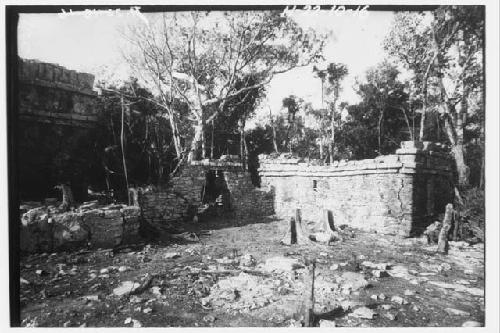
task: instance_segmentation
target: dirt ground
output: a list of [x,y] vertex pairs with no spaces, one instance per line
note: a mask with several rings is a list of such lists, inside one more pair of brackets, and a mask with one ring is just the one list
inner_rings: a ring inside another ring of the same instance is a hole
[[343,232],[344,240],[328,246],[286,246],[279,243],[285,232],[287,221],[265,218],[241,220],[226,217],[184,226],[186,231],[195,232],[200,241],[191,242],[165,239],[138,244],[113,250],[82,250],[78,252],[30,255],[22,258],[20,265],[22,326],[59,327],[204,327],[301,326],[309,287],[307,262],[316,259],[315,284],[314,325],[343,327],[434,326],[461,326],[466,322],[484,323],[484,244],[451,243],[448,255],[437,254],[434,247],[416,239],[405,239],[346,228]]

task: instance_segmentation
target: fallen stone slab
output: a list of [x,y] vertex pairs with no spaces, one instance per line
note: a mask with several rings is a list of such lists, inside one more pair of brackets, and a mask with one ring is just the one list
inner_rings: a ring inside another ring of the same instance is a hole
[[467,321],[462,324],[462,327],[482,327],[483,325],[482,323],[475,321]]
[[458,316],[470,316],[470,313],[462,310],[451,308],[445,308],[445,310],[448,314]]
[[455,283],[456,284],[442,282],[438,281],[428,281],[428,283],[445,289],[454,289],[455,291],[468,293],[474,296],[484,296],[484,289],[473,287],[467,287],[461,284]]
[[130,281],[123,281],[118,287],[113,289],[113,293],[115,296],[119,296],[130,295],[128,294],[135,292],[140,286],[141,288],[141,284],[136,282]]
[[349,315],[357,318],[366,319],[374,319],[375,316],[377,316],[377,313],[371,309],[370,309],[367,307],[361,307],[356,309],[351,313]]

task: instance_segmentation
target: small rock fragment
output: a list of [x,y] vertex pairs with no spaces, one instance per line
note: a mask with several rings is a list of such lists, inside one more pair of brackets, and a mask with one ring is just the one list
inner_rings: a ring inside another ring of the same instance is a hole
[[373,270],[372,273],[372,275],[378,278],[381,278],[391,276],[384,270]]
[[404,295],[407,296],[413,296],[415,295],[415,291],[407,289],[406,291],[405,289]]
[[392,313],[389,312],[389,313],[384,314],[384,316],[388,319],[392,321],[396,320],[397,316],[396,314]]
[[170,252],[163,255],[164,259],[174,259],[180,257],[180,253],[176,252]]
[[86,295],[88,296],[84,296],[81,298],[87,301],[98,301],[99,299],[99,295]]
[[437,272],[447,271],[451,270],[452,267],[451,266],[449,263],[443,263],[439,265],[437,270],[439,271]]
[[256,263],[256,261],[254,257],[250,254],[244,254],[240,259],[240,265],[243,266],[250,267],[255,265]]
[[162,295],[161,290],[161,288],[157,286],[154,286],[150,288],[151,293],[157,296],[161,296]]
[[207,322],[213,323],[214,322],[216,318],[212,315],[207,315],[203,317],[203,320]]
[[405,303],[405,299],[399,296],[395,296],[391,297],[391,302],[393,302],[399,304],[408,304],[407,302]]
[[393,306],[389,304],[383,304],[381,307],[385,310],[389,310],[393,308]]

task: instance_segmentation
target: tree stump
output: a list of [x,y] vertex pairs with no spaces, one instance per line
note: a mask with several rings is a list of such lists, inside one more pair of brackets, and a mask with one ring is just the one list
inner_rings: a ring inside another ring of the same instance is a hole
[[284,237],[282,238],[281,243],[287,245],[295,244],[304,245],[309,245],[313,243],[309,238],[309,233],[305,229],[302,223],[301,214],[300,209],[295,209],[295,218],[293,217],[290,218],[289,226]]
[[312,242],[309,237],[309,232],[305,229],[303,223],[302,225],[301,211],[300,209],[296,209],[295,214],[296,228],[297,240],[297,244],[302,245],[307,245],[312,243]]
[[445,215],[443,220],[443,224],[439,235],[438,243],[437,252],[446,254],[448,251],[448,234],[450,230],[453,218],[453,205],[450,203],[446,205],[445,211]]
[[58,208],[64,211],[68,211],[72,208],[75,207],[75,201],[73,195],[73,193],[70,186],[66,184],[60,184],[53,187],[56,189],[60,190],[62,194],[62,204]]
[[284,236],[280,242],[283,244],[288,245],[296,244],[297,242],[296,222],[294,217],[291,217],[289,221],[289,225],[286,232]]
[[323,213],[322,227],[325,232],[333,232],[335,229],[334,224],[333,215],[332,211],[325,209],[324,208]]

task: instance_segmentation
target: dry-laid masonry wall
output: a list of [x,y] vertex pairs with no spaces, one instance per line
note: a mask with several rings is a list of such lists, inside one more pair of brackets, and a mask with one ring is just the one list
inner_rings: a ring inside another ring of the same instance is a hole
[[113,205],[100,207],[95,204],[81,206],[75,210],[68,212],[60,212],[55,206],[43,206],[31,209],[22,215],[20,229],[20,250],[27,253],[75,249],[89,246],[93,248],[111,248],[118,245],[132,242],[138,239],[140,224],[140,208],[135,206]]
[[297,207],[302,210],[303,219],[312,221],[321,219],[322,209],[332,210],[336,225],[345,224],[362,229],[405,236],[419,233],[438,214],[443,212],[445,204],[452,201],[451,169],[450,161],[445,154],[417,149],[400,149],[393,155],[387,155],[372,159],[334,163],[328,166],[318,166],[302,163],[297,159],[273,159],[264,155],[260,155],[260,174],[262,187],[267,187],[274,192],[274,209],[279,218],[288,218]]
[[273,193],[264,189],[256,188],[251,181],[250,174],[242,168],[242,163],[216,160],[204,160],[202,161],[195,161],[185,166],[179,174],[171,180],[171,186],[163,188],[154,187],[142,188],[139,192],[139,201],[144,219],[153,225],[168,226],[174,226],[184,220],[192,219],[201,205],[203,187],[206,182],[206,172],[211,171],[222,171],[228,188],[232,212],[238,217],[251,216],[265,216],[273,214]]

